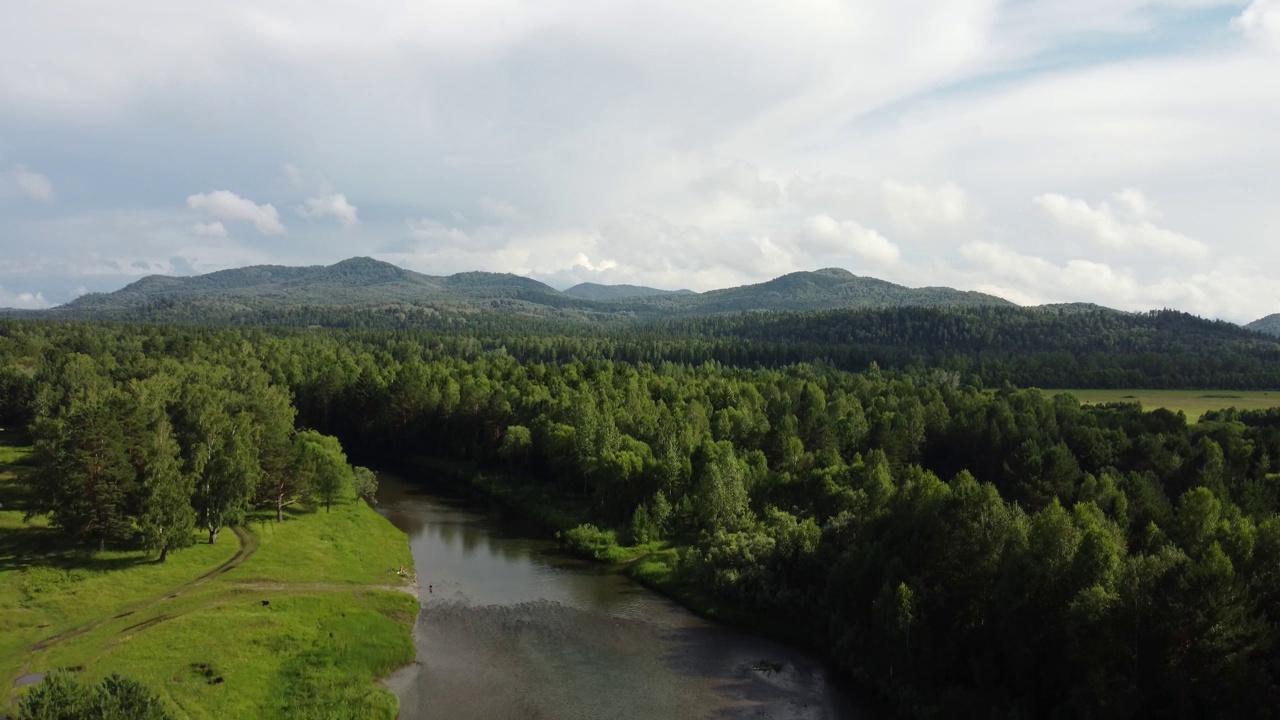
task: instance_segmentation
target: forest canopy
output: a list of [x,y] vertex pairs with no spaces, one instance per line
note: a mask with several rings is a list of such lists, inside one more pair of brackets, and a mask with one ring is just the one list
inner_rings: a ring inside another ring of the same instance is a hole
[[[1214,413],[1199,419],[1130,404],[1083,406],[1072,395],[986,386],[981,372],[1016,374],[1014,360],[974,360],[977,326],[952,326],[956,357],[975,363],[969,368],[867,362],[854,373],[830,359],[728,362],[704,357],[717,341],[692,328],[662,340],[523,333],[339,332],[10,322],[0,326],[0,416],[31,426],[51,464],[81,478],[92,465],[107,481],[106,504],[119,503],[141,527],[157,478],[180,478],[173,497],[191,493],[194,519],[159,499],[153,517],[208,526],[231,524],[250,502],[277,508],[304,495],[323,503],[327,471],[351,483],[340,445],[358,458],[440,457],[466,461],[575,502],[591,520],[579,533],[588,541],[665,542],[676,548],[678,575],[727,604],[787,626],[909,714],[978,717],[1260,715],[1280,705],[1280,411]],[[119,527],[70,502],[64,522],[92,543],[112,542]],[[1276,388],[1263,357],[1272,350],[1243,334],[1240,382]],[[836,332],[818,320],[800,316],[788,324],[743,319],[730,336],[772,333]],[[1175,385],[1180,360],[1153,350],[1152,377]],[[86,464],[84,453],[119,447],[127,462]],[[1152,344],[1150,339],[1116,337],[1114,358]],[[200,486],[224,488],[236,500],[215,506]],[[1099,349],[1076,356],[1076,368],[1112,357]],[[93,438],[60,457],[58,438]],[[201,463],[205,447],[218,447],[220,460]],[[289,483],[305,475],[309,491]],[[1207,350],[1189,362],[1212,362]]]

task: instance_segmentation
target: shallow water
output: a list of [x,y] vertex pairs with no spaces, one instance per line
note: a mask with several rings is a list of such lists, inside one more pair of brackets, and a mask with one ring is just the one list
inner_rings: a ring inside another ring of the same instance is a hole
[[786,720],[862,719],[877,716],[836,685],[820,661],[794,649],[705,621],[611,569],[571,558],[489,505],[412,486],[384,474],[378,496],[380,512],[408,534],[422,591],[422,609],[416,629],[417,662],[393,675],[388,684],[401,700],[402,718],[644,720],[684,718],[752,718]]

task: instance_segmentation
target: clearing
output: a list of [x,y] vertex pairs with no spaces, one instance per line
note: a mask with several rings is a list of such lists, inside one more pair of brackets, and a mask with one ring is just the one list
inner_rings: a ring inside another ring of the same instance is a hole
[[399,706],[396,698],[376,681],[415,657],[411,631],[418,609],[411,578],[401,578],[396,569],[413,567],[407,537],[354,496],[333,507],[333,513],[294,511],[279,525],[269,512],[223,536],[217,545],[200,544],[172,553],[164,564],[140,551],[112,551],[90,555],[65,547],[43,517],[24,522],[27,489],[17,479],[30,470],[25,440],[13,431],[0,430],[0,688],[0,714],[21,692],[18,680],[59,668],[77,668],[91,682],[114,671],[142,681],[169,700],[178,714],[196,718],[235,717],[395,718]]
[[1280,391],[1192,390],[1095,390],[1053,389],[1041,391],[1047,394],[1070,393],[1085,404],[1095,404],[1119,402],[1138,402],[1147,410],[1162,408],[1175,412],[1182,411],[1192,423],[1198,420],[1205,412],[1230,408],[1245,410],[1262,410],[1280,407]]

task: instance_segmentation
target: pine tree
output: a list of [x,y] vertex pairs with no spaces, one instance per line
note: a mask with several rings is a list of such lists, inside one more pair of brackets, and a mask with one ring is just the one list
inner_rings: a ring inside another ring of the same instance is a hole
[[178,446],[168,419],[162,416],[154,428],[145,444],[146,459],[141,478],[142,492],[141,512],[138,521],[145,549],[159,553],[159,560],[164,563],[170,551],[190,546],[194,543],[193,533],[197,515],[191,504],[193,484],[190,478],[182,473]]

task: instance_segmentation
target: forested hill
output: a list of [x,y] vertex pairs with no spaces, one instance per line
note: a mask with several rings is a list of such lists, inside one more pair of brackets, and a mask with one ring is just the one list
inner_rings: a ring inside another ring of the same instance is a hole
[[572,319],[646,319],[755,311],[807,311],[849,307],[954,306],[1011,306],[1010,302],[992,295],[935,287],[914,289],[832,268],[791,274],[763,283],[700,293],[685,290],[665,291],[636,286],[583,284],[562,292],[535,280],[511,274],[472,272],[443,276],[424,275],[370,258],[352,258],[327,267],[252,266],[191,277],[149,276],[113,293],[93,293],[47,311],[6,313],[12,316],[41,316],[59,319],[234,322],[245,322],[247,315],[272,325],[271,315],[307,308],[360,308],[368,312],[391,307],[411,313],[414,309],[534,315]]
[[702,294],[699,299],[700,308],[714,312],[730,312],[741,309],[786,311],[797,310],[803,311],[827,309],[835,307],[960,306],[1014,306],[1012,302],[990,295],[941,287],[909,288],[873,278],[860,277],[839,268],[828,268],[817,271],[791,273],[761,284],[712,291]]
[[1228,322],[1208,320],[1173,310],[1130,313],[1079,305],[1032,307],[933,308],[917,307],[838,310],[807,313],[763,313],[670,320],[652,327],[655,336],[700,343],[714,360],[724,363],[778,365],[824,359],[844,369],[858,369],[873,361],[887,367],[939,367],[975,375],[988,385],[1009,382],[1018,386],[1063,387],[1166,387],[1260,389],[1280,386],[1280,341]]
[[633,298],[669,295],[692,295],[694,291],[686,290],[665,290],[648,287],[625,284],[613,285],[605,285],[594,283],[584,282],[562,291],[565,295],[585,300],[602,301],[620,300]]
[[89,319],[131,316],[141,310],[155,314],[155,320],[164,320],[164,307],[198,306],[215,316],[251,309],[281,309],[305,305],[337,307],[413,303],[463,302],[505,298],[550,305],[567,300],[559,291],[535,280],[508,274],[472,272],[443,277],[425,275],[369,258],[352,258],[330,266],[293,267],[268,265],[225,270],[193,277],[149,276],[112,293],[91,293],[50,311],[51,315]]
[[1280,313],[1276,313],[1260,319],[1245,326],[1250,329],[1259,332],[1280,336]]

